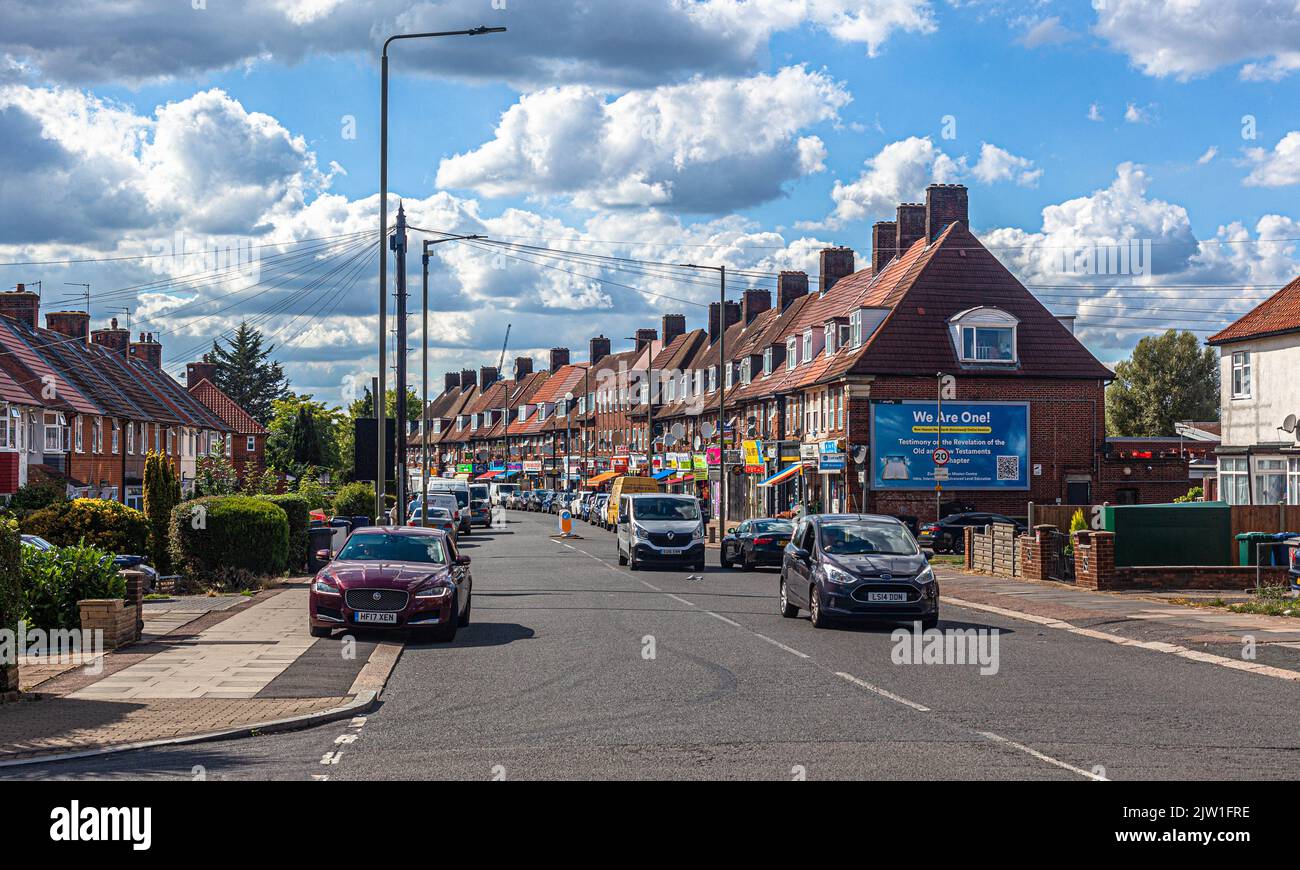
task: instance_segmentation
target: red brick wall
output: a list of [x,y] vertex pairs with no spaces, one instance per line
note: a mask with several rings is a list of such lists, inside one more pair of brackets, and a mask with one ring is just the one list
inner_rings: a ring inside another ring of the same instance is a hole
[[233,435],[232,455],[231,461],[242,484],[248,474],[261,475],[266,470],[265,455],[265,436],[261,435],[251,436],[254,441],[254,450],[249,451],[247,445],[249,435]]
[[[1186,460],[1175,457],[1168,458],[1134,459],[1104,458],[1100,461],[1098,478],[1093,487],[1093,503],[1121,503],[1120,490],[1137,489],[1138,504],[1155,504],[1169,502],[1178,497],[1185,495],[1192,485]],[[1126,468],[1130,474],[1124,474]]]

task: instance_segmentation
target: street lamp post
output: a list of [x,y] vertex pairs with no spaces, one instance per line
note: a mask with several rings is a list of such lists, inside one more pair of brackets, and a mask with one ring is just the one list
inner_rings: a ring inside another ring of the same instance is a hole
[[[429,416],[429,361],[428,357],[429,341],[429,251],[431,246],[443,242],[482,238],[477,235],[469,235],[423,240],[422,245],[422,387],[421,440],[421,525],[424,521],[423,506],[428,501],[428,479],[430,471],[428,440]],[[404,382],[398,385],[399,396],[404,395],[406,386]],[[404,322],[400,330],[405,331]],[[404,366],[399,370],[404,373]],[[404,419],[400,425],[405,425]]]
[[[655,385],[653,360],[654,348],[654,338],[647,343],[647,445],[646,452],[648,475],[653,477],[654,437],[653,410],[656,390]],[[630,336],[628,340],[637,341],[635,337]]]
[[386,485],[386,386],[387,366],[386,353],[387,329],[387,216],[388,70],[388,49],[390,44],[398,40],[467,35],[472,36],[506,31],[505,27],[480,27],[469,30],[399,34],[388,37],[383,44],[381,54],[381,108],[379,220],[379,267],[378,382],[375,400],[377,425],[376,518],[383,517]]
[[719,539],[726,535],[727,496],[727,479],[725,435],[725,385],[724,366],[728,366],[725,350],[725,334],[727,327],[726,290],[726,266],[700,266],[692,264],[684,264],[687,268],[707,269],[717,271],[720,277],[719,292],[718,362],[717,369],[719,466],[718,508],[719,524]]

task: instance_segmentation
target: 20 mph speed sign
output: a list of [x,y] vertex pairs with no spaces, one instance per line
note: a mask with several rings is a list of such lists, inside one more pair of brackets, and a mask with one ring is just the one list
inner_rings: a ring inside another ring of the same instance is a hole
[[949,452],[946,448],[939,447],[934,450],[932,456],[934,463],[938,466],[943,466],[947,464],[950,457]]

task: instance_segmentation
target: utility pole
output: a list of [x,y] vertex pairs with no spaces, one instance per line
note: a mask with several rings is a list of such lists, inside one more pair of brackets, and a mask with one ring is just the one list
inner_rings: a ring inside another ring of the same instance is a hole
[[[942,447],[942,398],[944,373],[939,371],[936,375],[937,387],[936,393],[937,413],[936,444],[936,454]],[[942,482],[936,479],[935,487],[936,523],[941,522],[941,506]]]
[[388,98],[388,50],[391,43],[400,40],[466,35],[472,36],[506,31],[505,27],[487,27],[481,26],[469,30],[399,34],[388,37],[383,44],[381,52],[381,103],[379,219],[379,272],[378,375],[376,389],[378,470],[376,484],[376,518],[381,517],[384,512],[386,441],[384,404],[386,396],[387,342],[387,255],[385,249],[385,240],[387,236],[387,218]]
[[407,320],[406,254],[407,246],[406,220],[403,206],[399,203],[396,231],[391,241],[391,248],[395,252],[397,316],[396,358],[396,395],[395,424],[396,428],[395,468],[396,508],[402,514],[395,514],[396,524],[405,524],[407,479],[406,475],[408,439],[407,414],[407,363],[408,353]]
[[719,533],[720,539],[726,532],[727,494],[727,478],[725,432],[725,394],[726,390],[725,369],[728,365],[726,358],[725,341],[725,334],[727,327],[726,304],[726,266],[701,266],[693,264],[681,264],[688,268],[707,269],[719,272],[719,320],[717,377],[718,407],[719,479],[718,491]]
[[421,458],[421,524],[424,524],[424,506],[428,501],[429,481],[431,474],[428,445],[429,423],[428,409],[430,404],[429,385],[429,263],[431,246],[443,242],[482,238],[476,234],[467,236],[454,236],[432,240],[424,238],[422,246],[422,384],[421,439],[422,443]]

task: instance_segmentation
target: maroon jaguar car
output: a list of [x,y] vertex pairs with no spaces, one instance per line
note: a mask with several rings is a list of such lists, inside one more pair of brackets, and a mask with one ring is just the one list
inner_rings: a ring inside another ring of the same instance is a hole
[[[455,539],[438,529],[413,527],[365,527],[353,533],[335,557],[314,577],[309,597],[310,634],[315,637],[327,637],[335,627],[406,628],[428,634],[434,640],[451,641],[458,627],[470,624],[472,581],[468,556],[459,555]],[[331,555],[322,550],[322,558]]]

